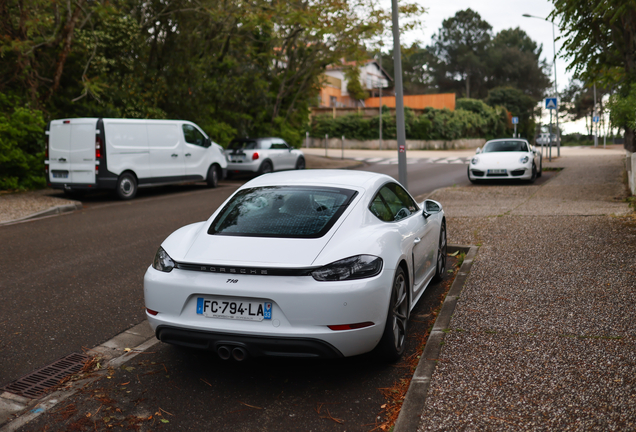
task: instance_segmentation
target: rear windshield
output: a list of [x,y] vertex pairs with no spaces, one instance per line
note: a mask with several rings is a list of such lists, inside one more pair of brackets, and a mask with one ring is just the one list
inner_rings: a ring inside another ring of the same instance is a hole
[[228,148],[232,150],[241,150],[239,149],[248,150],[258,149],[257,143],[257,141],[253,140],[232,140],[229,145]]
[[208,230],[208,234],[217,235],[288,238],[318,238],[325,235],[345,210],[357,193],[352,190],[322,187],[275,186],[271,187],[250,188],[240,191],[225,205]]
[[514,141],[495,141],[486,143],[483,150],[484,153],[493,152],[524,152],[528,151],[526,142],[522,141]]

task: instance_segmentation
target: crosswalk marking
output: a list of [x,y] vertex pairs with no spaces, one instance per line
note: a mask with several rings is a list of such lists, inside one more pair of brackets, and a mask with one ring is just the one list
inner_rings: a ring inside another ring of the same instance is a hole
[[[470,158],[456,157],[448,157],[444,158],[407,158],[407,164],[428,163],[451,164],[468,164]],[[398,164],[398,158],[369,158],[357,157],[353,159],[355,160],[371,164],[389,165],[390,164]]]

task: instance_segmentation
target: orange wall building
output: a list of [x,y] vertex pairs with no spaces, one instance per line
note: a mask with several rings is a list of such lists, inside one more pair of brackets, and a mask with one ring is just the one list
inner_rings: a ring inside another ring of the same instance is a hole
[[[405,107],[416,109],[423,109],[429,107],[440,109],[446,108],[452,111],[455,111],[455,93],[445,93],[443,94],[433,94],[404,96],[403,98]],[[395,96],[382,96],[382,105],[385,105],[390,108],[395,108]],[[365,107],[379,107],[379,98],[374,97],[365,100]]]

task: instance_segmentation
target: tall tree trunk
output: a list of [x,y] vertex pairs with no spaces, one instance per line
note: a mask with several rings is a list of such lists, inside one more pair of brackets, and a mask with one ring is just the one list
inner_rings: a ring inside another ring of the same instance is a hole
[[633,128],[626,127],[625,129],[624,140],[624,149],[633,153],[636,153],[636,132]]
[[63,31],[63,37],[64,43],[57,62],[54,78],[54,83],[51,89],[49,96],[50,97],[56,92],[59,86],[66,60],[70,52],[74,29],[80,14],[82,10],[82,6],[85,0],[78,0],[76,7],[72,14]]
[[470,74],[467,73],[466,76],[466,98],[470,98]]

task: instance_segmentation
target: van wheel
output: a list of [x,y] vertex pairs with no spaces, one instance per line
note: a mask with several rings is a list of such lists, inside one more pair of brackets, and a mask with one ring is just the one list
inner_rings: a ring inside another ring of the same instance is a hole
[[207,181],[207,186],[211,188],[215,188],[218,186],[219,176],[219,170],[215,167],[217,166],[212,165],[209,169],[207,174],[206,183]]
[[117,182],[116,191],[119,198],[123,200],[128,200],[132,199],[136,196],[137,190],[137,182],[135,177],[130,173],[123,173],[119,178]]

